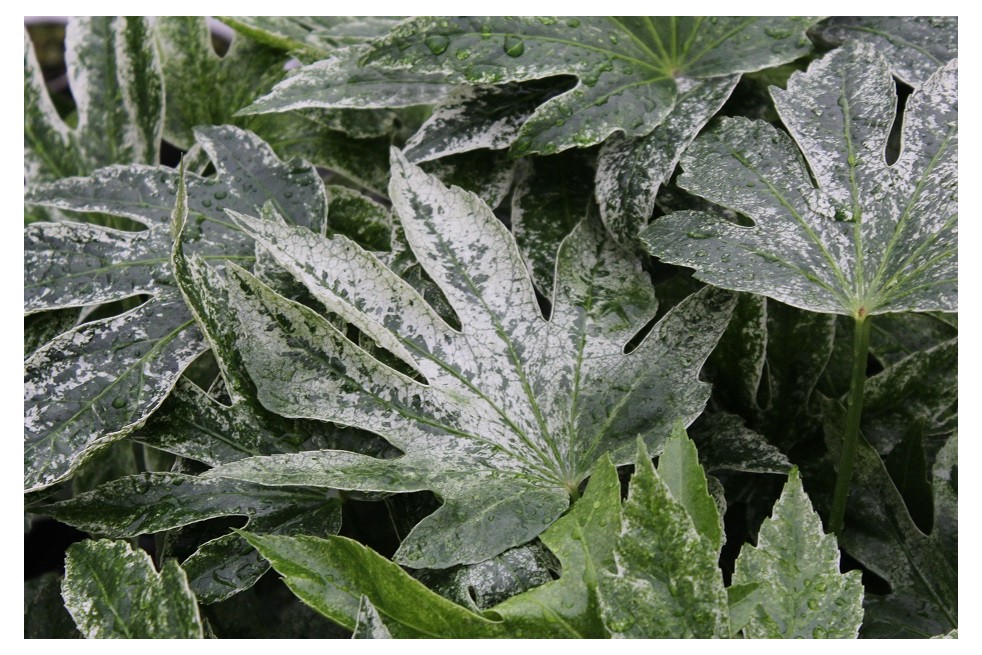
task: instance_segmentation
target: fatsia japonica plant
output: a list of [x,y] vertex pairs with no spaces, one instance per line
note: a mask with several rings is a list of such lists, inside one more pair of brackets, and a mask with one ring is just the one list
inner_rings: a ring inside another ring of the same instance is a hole
[[24,636],[124,638],[350,637],[359,638],[778,638],[957,637],[957,22],[955,18],[685,17],[229,17],[213,18],[71,18],[66,26],[33,24],[25,33],[25,541],[57,551],[49,562],[27,548]]

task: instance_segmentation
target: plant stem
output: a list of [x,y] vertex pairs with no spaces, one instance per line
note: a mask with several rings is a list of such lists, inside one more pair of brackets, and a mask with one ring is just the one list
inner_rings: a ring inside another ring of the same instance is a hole
[[871,329],[871,318],[861,313],[855,319],[852,371],[844,433],[843,436],[829,528],[829,532],[838,533],[842,528],[845,514],[850,483],[858,442],[866,379],[866,371]]

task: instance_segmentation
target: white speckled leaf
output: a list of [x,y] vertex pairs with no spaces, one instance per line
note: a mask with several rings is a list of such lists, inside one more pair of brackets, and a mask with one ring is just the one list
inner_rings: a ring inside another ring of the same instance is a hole
[[70,19],[66,31],[65,60],[71,92],[77,108],[77,124],[72,129],[58,116],[47,93],[33,49],[25,31],[25,179],[27,188],[31,189],[41,183],[75,175],[84,175],[102,166],[127,163],[157,163],[163,124],[163,82],[159,60],[152,41],[148,20],[137,17],[87,17]]
[[84,324],[56,338],[34,353],[25,364],[24,403],[25,407],[24,476],[25,491],[37,491],[66,478],[91,455],[135,429],[160,405],[184,369],[206,349],[192,318],[179,298],[170,295],[157,298],[121,315]]
[[604,623],[615,638],[708,638],[729,636],[729,615],[727,595],[718,565],[719,550],[706,538],[700,535],[686,509],[655,469],[643,444],[639,443],[635,471],[623,509],[622,527],[615,546],[616,571],[600,573],[600,605]]
[[[25,230],[25,306],[29,312],[99,303],[149,293],[151,300],[123,315],[75,327],[35,353],[27,363],[25,390],[25,484],[28,491],[46,487],[68,476],[90,453],[141,426],[169,393],[181,372],[206,348],[177,288],[169,260],[172,245],[171,214],[177,199],[178,173],[170,168],[134,165],[103,168],[89,178],[68,178],[37,188],[26,199],[51,207],[119,216],[140,222],[147,229],[130,233],[86,223],[35,223]],[[326,216],[326,197],[316,170],[307,164],[283,164],[262,141],[250,133],[228,126],[199,129],[195,134],[222,176],[218,179],[187,175],[187,251],[205,261],[252,261],[254,242],[229,221],[224,209],[257,212],[268,202],[295,223],[319,230]]]
[[821,522],[804,491],[797,469],[792,469],[781,496],[775,504],[771,517],[765,520],[759,531],[756,548],[745,543],[736,562],[733,585],[760,583],[761,587],[756,592],[757,610],[742,629],[747,638],[856,638],[863,618],[861,571],[854,570],[844,574],[839,572],[840,556],[835,536],[824,534]]
[[701,79],[757,70],[795,59],[809,52],[812,45],[804,35],[811,19],[768,18],[634,17],[627,18],[427,17],[403,22],[377,43],[362,61],[369,70],[387,70],[420,77],[442,74],[445,81],[458,84],[492,84],[527,81],[559,75],[575,75],[580,79],[576,87],[541,104],[523,125],[513,150],[518,154],[551,153],[572,147],[594,145],[618,130],[633,138],[650,133],[674,107],[679,78]]
[[517,137],[521,127],[539,105],[562,92],[564,85],[553,80],[536,81],[522,83],[512,83],[500,86],[487,85],[459,86],[451,90],[444,101],[435,108],[432,115],[406,143],[404,153],[411,162],[418,163],[476,149],[508,149]]
[[655,198],[661,185],[670,178],[683,152],[728,98],[739,79],[738,75],[700,81],[686,80],[687,89],[680,88],[676,105],[660,124],[647,135],[633,139],[622,136],[609,138],[602,146],[597,165],[596,182],[596,194],[602,220],[615,239],[626,245],[635,245],[639,231],[648,223],[654,209]]
[[395,558],[416,568],[439,568],[481,561],[535,537],[566,509],[569,496],[606,452],[618,464],[628,462],[639,435],[657,453],[676,419],[689,424],[701,412],[709,390],[696,376],[725,324],[733,301],[730,294],[708,289],[685,300],[665,316],[635,350],[625,356],[623,347],[653,318],[654,292],[639,260],[611,243],[596,220],[580,223],[560,249],[552,317],[542,318],[525,265],[508,230],[474,194],[447,188],[393,151],[393,180],[389,191],[411,247],[425,270],[440,287],[463,325],[461,331],[452,330],[419,294],[374,257],[339,235],[329,239],[271,220],[232,216],[323,304],[424,376],[427,385],[403,376],[360,349],[313,311],[278,296],[241,269],[231,268],[230,291],[243,328],[237,341],[264,406],[285,416],[311,418],[353,426],[379,434],[406,454],[395,460],[375,460],[337,451],[246,459],[208,472],[272,484],[301,479],[303,484],[352,489],[399,491],[431,489],[445,500],[442,508],[422,521],[403,542]]
[[815,27],[816,35],[837,45],[854,40],[868,43],[884,56],[896,76],[909,85],[917,87],[927,81],[940,66],[957,57],[958,17],[898,16],[882,16],[864,17],[851,16],[830,18]]
[[301,68],[297,73],[276,85],[271,92],[248,107],[239,111],[237,115],[245,115],[308,109],[381,109],[433,104],[446,96],[451,87],[444,75],[438,73],[422,74],[418,71],[385,70],[359,66],[358,60],[366,53],[367,46],[353,45],[338,51],[329,58]]
[[362,595],[358,612],[356,619],[356,625],[353,631],[352,639],[389,639],[393,637],[386,627],[376,608],[366,596]]
[[62,592],[66,606],[83,635],[88,638],[125,638],[129,639],[172,638],[204,638],[204,630],[194,594],[189,587],[186,575],[175,560],[167,560],[159,573],[155,570],[150,556],[142,551],[135,551],[124,541],[99,540],[76,543],[68,548]]
[[850,44],[813,63],[805,73],[792,74],[786,90],[772,89],[776,107],[793,139],[766,123],[737,118],[725,119],[715,130],[696,140],[683,157],[679,185],[716,203],[748,215],[755,225],[747,228],[703,212],[677,212],[650,225],[641,235],[648,249],[662,260],[695,268],[697,278],[722,287],[762,294],[807,310],[856,316],[903,311],[957,310],[957,61],[944,67],[910,97],[904,116],[901,153],[898,161],[888,167],[884,150],[895,117],[896,91],[887,63],[867,44]]

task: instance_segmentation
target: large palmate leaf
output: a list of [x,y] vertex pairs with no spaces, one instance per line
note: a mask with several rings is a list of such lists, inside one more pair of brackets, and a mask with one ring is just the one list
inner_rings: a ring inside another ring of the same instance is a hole
[[719,286],[762,294],[810,311],[857,316],[911,310],[954,311],[957,307],[957,61],[947,64],[909,98],[904,116],[900,157],[892,166],[886,163],[884,150],[895,117],[896,89],[887,64],[869,45],[851,44],[812,64],[806,72],[792,75],[786,91],[773,90],[774,102],[793,139],[768,124],[737,118],[724,120],[716,130],[696,140],[683,157],[679,186],[750,217],[754,225],[748,228],[703,212],[678,212],[656,222],[641,234],[649,250],[663,260],[696,268],[696,277]]
[[761,69],[791,60],[809,52],[811,45],[804,33],[811,20],[780,18],[607,18],[601,17],[561,18],[455,17],[451,18],[419,18],[400,24],[365,57],[362,63],[373,69],[413,71],[417,74],[443,74],[449,82],[461,84],[493,84],[519,82],[560,75],[576,75],[580,82],[572,89],[545,102],[523,123],[514,147],[517,153],[547,153],[601,142],[617,130],[634,137],[650,133],[674,107],[680,80],[702,79]]
[[524,263],[509,232],[477,197],[458,188],[449,189],[393,151],[393,178],[389,191],[406,236],[423,268],[440,287],[460,321],[461,331],[454,330],[408,285],[368,253],[341,236],[328,239],[277,221],[234,214],[235,220],[324,304],[423,376],[426,384],[398,373],[362,351],[315,312],[280,297],[242,269],[231,269],[229,292],[239,316],[238,346],[264,406],[285,416],[312,418],[354,426],[379,434],[406,454],[385,461],[338,450],[244,459],[208,472],[268,484],[298,484],[346,489],[403,492],[431,489],[444,499],[443,507],[417,525],[399,547],[396,560],[421,569],[482,561],[536,536],[563,512],[605,452],[618,464],[629,461],[638,435],[657,453],[676,419],[689,423],[700,413],[709,390],[696,376],[723,327],[732,304],[730,295],[707,289],[679,304],[627,355],[623,349],[655,315],[654,292],[639,260],[611,243],[595,220],[582,222],[560,248],[552,313],[548,322],[542,316]]
[[204,638],[204,630],[194,594],[189,588],[185,573],[175,561],[169,559],[157,573],[149,555],[142,551],[134,551],[126,542],[102,540],[77,543],[68,548],[62,592],[66,606],[83,635],[88,638]]
[[[25,489],[46,488],[71,474],[89,455],[141,425],[169,393],[180,374],[206,347],[174,281],[169,261],[172,242],[170,216],[176,200],[178,173],[171,168],[134,166],[103,168],[90,178],[70,178],[35,189],[27,195],[28,201],[47,206],[119,216],[139,222],[147,229],[134,232],[75,222],[37,223],[25,229],[25,306],[28,312],[75,307],[145,295],[151,299],[129,312],[78,326],[35,352],[26,364],[25,399]],[[254,242],[228,221],[225,208],[254,213],[269,201],[295,223],[318,230],[326,213],[323,187],[315,169],[308,165],[282,163],[255,135],[230,127],[198,129],[196,138],[215,164],[219,178],[188,176],[189,250],[203,259],[217,263],[232,260],[247,263],[254,259]]]
[[745,544],[736,563],[733,579],[734,586],[757,583],[761,585],[756,592],[757,609],[742,628],[747,638],[856,638],[863,616],[862,602],[863,592],[860,571],[856,570],[843,574],[839,572],[839,553],[835,537],[823,534],[821,522],[803,489],[798,472],[793,469],[780,498],[775,505],[773,515],[761,525],[756,548]]
[[814,28],[816,35],[835,44],[856,40],[870,44],[884,56],[897,77],[911,86],[918,87],[929,79],[938,68],[957,57],[957,17],[899,16],[885,16],[863,17],[831,17]]
[[[40,66],[26,31],[24,38],[24,176],[26,188],[30,190],[43,183],[71,176],[86,175],[101,167],[116,164],[158,162],[163,124],[163,87],[160,63],[150,35],[150,25],[145,18],[111,17],[71,18],[66,29],[65,62],[76,110],[76,120],[72,128],[60,118],[48,94]],[[42,219],[47,215],[37,208],[34,216]]]

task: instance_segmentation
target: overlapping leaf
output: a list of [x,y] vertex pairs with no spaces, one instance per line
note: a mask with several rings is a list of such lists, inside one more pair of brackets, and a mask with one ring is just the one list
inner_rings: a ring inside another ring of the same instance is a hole
[[[91,17],[71,19],[66,30],[65,61],[77,117],[73,128],[60,118],[51,100],[33,47],[25,31],[24,38],[24,91],[25,111],[24,140],[24,176],[26,188],[31,190],[44,183],[72,176],[86,175],[103,166],[132,163],[154,164],[158,161],[163,123],[163,84],[161,68],[146,19],[137,17]],[[40,219],[50,216],[40,208],[33,208],[29,218]]]
[[[28,201],[46,206],[120,216],[138,222],[147,228],[136,233],[83,223],[36,223],[25,230],[25,305],[28,312],[75,307],[144,295],[151,299],[129,312],[78,326],[37,351],[26,363],[25,402],[25,489],[41,489],[67,477],[88,455],[141,425],[166,397],[182,371],[205,349],[205,344],[175,284],[169,262],[172,243],[170,216],[176,199],[178,175],[172,168],[135,166],[104,168],[89,178],[71,178],[41,187],[28,194]],[[205,260],[250,262],[254,257],[254,242],[228,221],[225,208],[254,212],[270,201],[295,223],[318,230],[326,214],[323,186],[313,166],[282,163],[255,135],[230,127],[200,129],[196,136],[220,172],[217,179],[188,176],[189,250]]]
[[65,577],[61,587],[65,604],[83,635],[88,638],[204,638],[204,630],[194,594],[189,588],[185,573],[175,561],[167,560],[159,573],[155,570],[149,555],[142,551],[134,551],[126,542],[102,540],[74,543],[68,550]]
[[861,41],[869,44],[883,55],[898,78],[914,87],[918,87],[929,79],[937,69],[957,57],[957,17],[899,16],[851,17],[832,17],[818,25],[815,31],[818,36],[837,45],[850,41]]
[[954,311],[957,307],[957,61],[944,66],[910,97],[904,117],[901,157],[888,166],[883,152],[895,117],[896,89],[887,64],[869,45],[851,44],[812,64],[807,72],[792,75],[786,91],[773,90],[776,107],[794,140],[768,124],[736,118],[724,120],[718,128],[696,140],[683,157],[679,186],[750,217],[755,225],[747,228],[703,212],[678,212],[651,225],[641,235],[649,250],[663,260],[695,268],[697,278],[719,286],[762,294],[811,311],[859,316],[900,311]]
[[428,384],[405,377],[367,355],[314,312],[281,298],[241,269],[231,269],[230,290],[239,313],[239,346],[264,406],[286,416],[312,418],[350,425],[380,434],[406,454],[395,460],[379,460],[337,450],[246,459],[208,472],[268,484],[292,484],[396,492],[431,489],[443,498],[443,507],[417,525],[398,549],[397,560],[415,567],[437,568],[483,560],[536,536],[566,509],[570,498],[606,452],[618,463],[629,461],[635,440],[640,435],[656,453],[675,419],[690,422],[701,412],[708,390],[696,375],[723,327],[731,305],[730,295],[706,289],[671,310],[633,352],[624,355],[624,347],[654,315],[653,290],[637,259],[611,244],[595,221],[583,221],[561,247],[552,315],[544,321],[513,239],[480,199],[459,189],[448,189],[394,152],[390,195],[409,241],[422,266],[442,290],[461,322],[461,331],[452,330],[420,296],[373,257],[339,236],[329,240],[275,221],[235,215],[235,219],[326,306],[420,373]]
[[[426,80],[435,75],[454,84],[494,84],[522,82],[560,75],[575,75],[580,79],[576,87],[541,104],[527,120],[519,114],[513,118],[524,121],[514,148],[518,154],[551,152],[598,143],[617,130],[634,137],[648,134],[676,104],[677,80],[717,77],[763,68],[797,58],[810,50],[810,43],[803,33],[811,21],[804,19],[768,18],[562,18],[455,17],[451,18],[417,18],[398,25],[363,58],[364,69]],[[336,71],[322,68],[303,70],[289,87],[285,84],[253,107],[258,111],[283,110],[302,88],[319,103],[330,102],[330,94],[342,95],[357,103],[371,100],[345,87],[346,79]]]
[[856,570],[843,574],[839,572],[839,550],[834,536],[823,534],[820,517],[813,509],[795,468],[791,473],[771,517],[766,519],[760,530],[756,548],[745,544],[736,563],[733,579],[734,586],[757,583],[761,585],[756,592],[757,609],[742,628],[745,636],[751,638],[855,638],[862,622],[862,604],[863,590],[860,571]]

